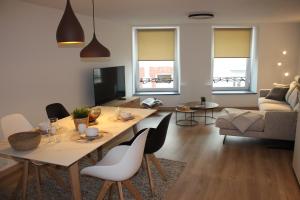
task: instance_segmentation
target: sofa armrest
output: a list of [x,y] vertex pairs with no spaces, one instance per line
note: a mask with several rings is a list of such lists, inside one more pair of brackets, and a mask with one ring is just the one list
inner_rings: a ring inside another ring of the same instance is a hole
[[274,111],[270,111],[265,113],[265,127],[264,131],[266,135],[269,135],[273,137],[271,138],[277,139],[290,140],[294,140],[295,136],[297,120],[297,112],[290,112]]
[[259,97],[266,97],[269,93],[271,90],[272,89],[260,89],[259,92]]

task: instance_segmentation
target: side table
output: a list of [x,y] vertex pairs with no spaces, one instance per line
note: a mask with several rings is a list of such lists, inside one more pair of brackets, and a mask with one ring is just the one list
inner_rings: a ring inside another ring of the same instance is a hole
[[[194,126],[198,124],[198,123],[195,119],[195,114],[196,110],[188,109],[185,110],[176,108],[175,112],[176,116],[176,125],[185,126]],[[184,118],[180,119],[178,119],[178,115],[181,114],[185,115],[184,116]]]

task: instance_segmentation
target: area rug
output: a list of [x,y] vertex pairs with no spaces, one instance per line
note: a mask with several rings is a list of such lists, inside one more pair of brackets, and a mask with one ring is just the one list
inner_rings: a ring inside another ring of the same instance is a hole
[[[135,185],[145,200],[151,199],[155,200],[164,199],[167,192],[170,188],[176,181],[185,167],[186,163],[182,162],[169,160],[165,159],[159,159],[167,177],[167,181],[163,181],[160,176],[155,167],[151,164],[151,170],[155,187],[155,193],[152,197],[150,190],[150,187],[148,181],[146,170],[141,169],[136,176],[131,179],[133,184]],[[53,179],[49,177],[42,170],[42,193],[43,199],[48,200],[59,200],[72,199],[71,192],[63,189],[59,187]],[[84,176],[80,176],[82,199],[85,200],[96,200],[99,190],[103,182],[100,180],[92,177]],[[29,182],[29,186],[27,194],[28,199],[38,199],[37,195],[37,191],[35,187],[35,179],[32,178]],[[67,185],[69,185],[68,174],[68,170],[59,170],[58,172],[60,176],[64,179]],[[134,199],[124,186],[123,188],[124,196],[126,200],[129,199]],[[112,199],[118,199],[117,187],[115,185],[113,192]],[[87,160],[83,160],[80,164],[80,168],[91,165]]]

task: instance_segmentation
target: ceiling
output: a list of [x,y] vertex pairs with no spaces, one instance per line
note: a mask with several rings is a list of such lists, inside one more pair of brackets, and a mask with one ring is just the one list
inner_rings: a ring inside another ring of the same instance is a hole
[[[152,24],[156,24],[169,23],[169,24],[202,22],[221,23],[249,23],[272,22],[300,22],[300,0],[95,0],[95,14],[97,17],[109,20],[125,21],[132,24],[143,24],[147,23]],[[92,11],[92,0],[71,0],[72,6],[75,12],[85,15],[91,15]],[[21,0],[24,1],[39,5],[60,9],[64,9],[67,0]],[[208,11],[215,14],[215,18],[208,20],[191,20],[187,18],[188,13],[196,11]]]

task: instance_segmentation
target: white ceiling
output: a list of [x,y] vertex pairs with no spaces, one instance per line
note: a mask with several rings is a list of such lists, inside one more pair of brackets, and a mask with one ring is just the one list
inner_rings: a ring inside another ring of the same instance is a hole
[[[196,11],[209,11],[215,14],[215,18],[211,20],[204,20],[204,22],[221,23],[248,23],[271,22],[300,22],[300,0],[95,0],[95,15],[101,18],[111,20],[126,21],[133,24],[146,23],[152,24],[171,23],[186,23],[195,22],[195,20],[187,19],[187,14]],[[92,0],[71,0],[72,8],[78,13],[86,15],[91,15],[92,11]],[[44,6],[55,8],[64,9],[66,0],[21,0],[28,2]]]

